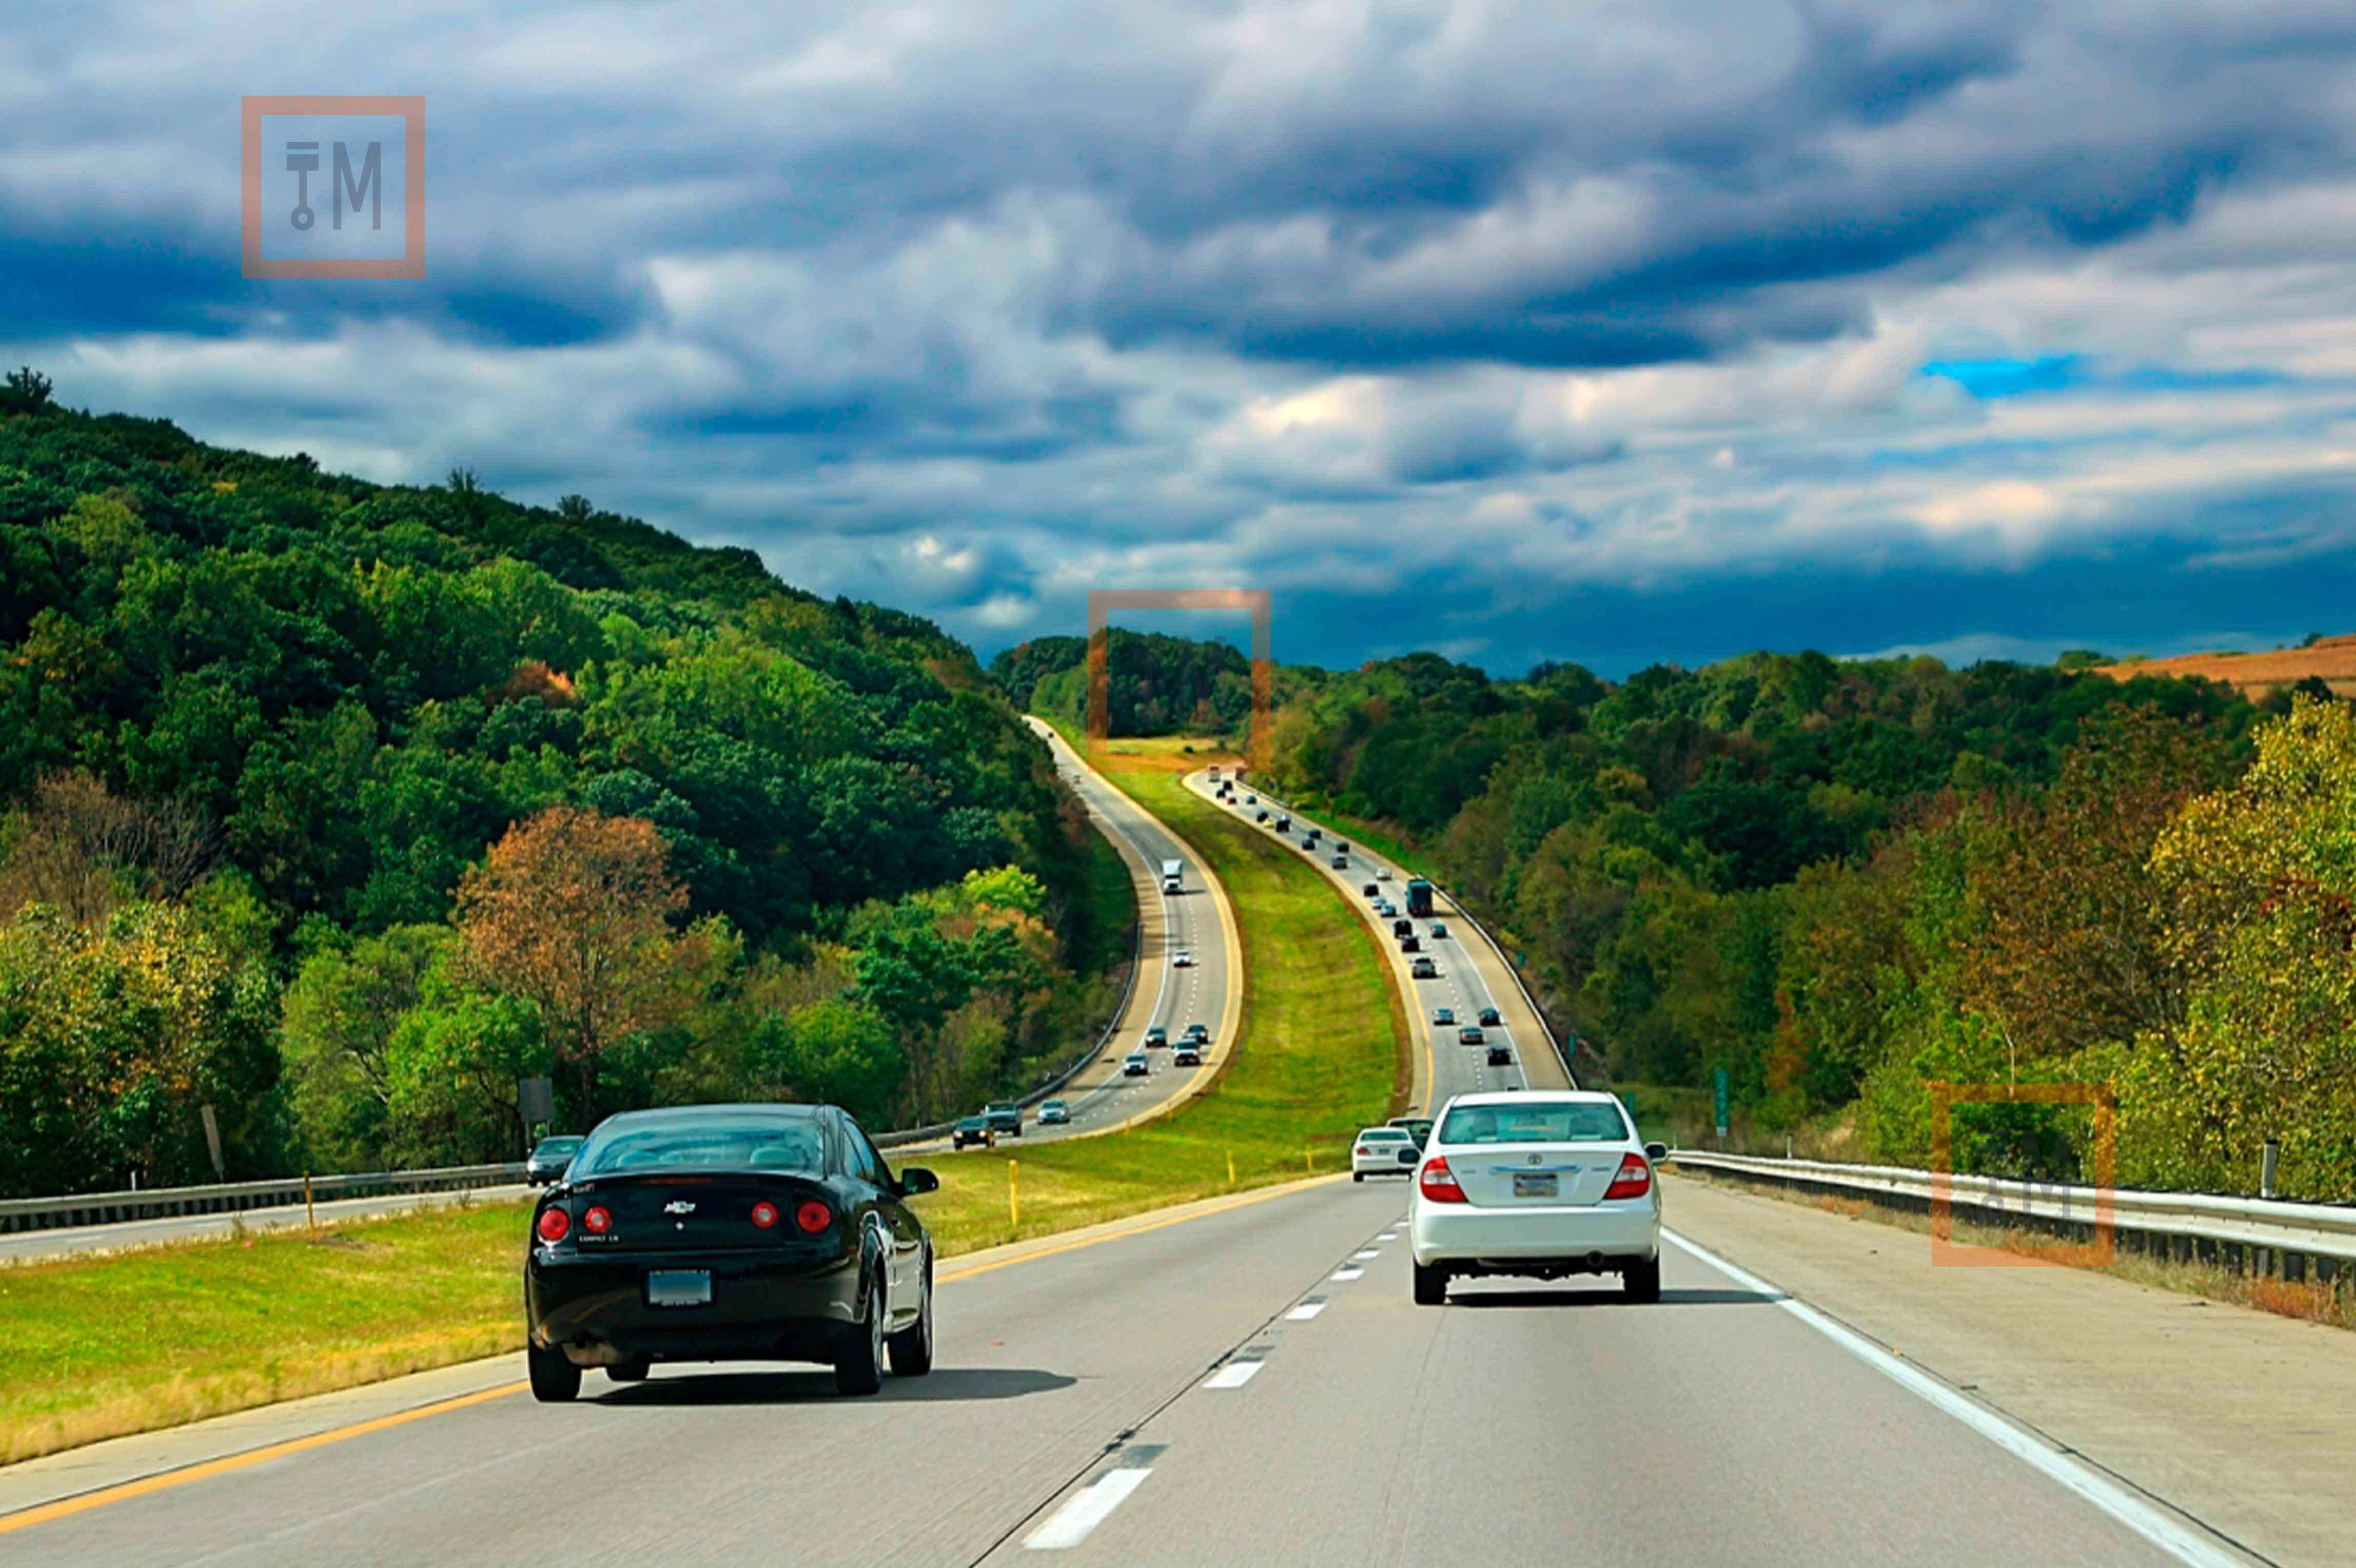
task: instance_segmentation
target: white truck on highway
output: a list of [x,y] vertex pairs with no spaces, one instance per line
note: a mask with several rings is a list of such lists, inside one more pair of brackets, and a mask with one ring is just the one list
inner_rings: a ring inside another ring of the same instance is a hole
[[1183,890],[1183,861],[1174,858],[1162,860],[1161,867],[1162,889],[1166,894],[1174,894]]

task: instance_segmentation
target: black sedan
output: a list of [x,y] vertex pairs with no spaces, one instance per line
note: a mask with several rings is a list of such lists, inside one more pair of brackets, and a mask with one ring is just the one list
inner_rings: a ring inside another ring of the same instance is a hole
[[617,1382],[639,1381],[655,1360],[796,1360],[831,1365],[840,1393],[875,1393],[885,1360],[898,1376],[926,1374],[933,1362],[932,1241],[905,1199],[938,1187],[934,1173],[912,1166],[894,1175],[854,1120],[831,1105],[701,1105],[625,1113],[602,1122],[534,1212],[524,1278],[530,1386],[541,1402],[573,1399],[584,1367],[600,1366]]
[[585,1139],[578,1135],[559,1135],[542,1138],[534,1147],[525,1162],[525,1179],[530,1186],[545,1186],[561,1179],[572,1158]]

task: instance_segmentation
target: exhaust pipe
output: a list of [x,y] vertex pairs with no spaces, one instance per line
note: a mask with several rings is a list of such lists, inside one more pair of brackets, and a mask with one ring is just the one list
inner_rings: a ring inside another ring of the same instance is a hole
[[1603,1257],[1600,1251],[1593,1251],[1587,1255],[1586,1265],[1590,1272],[1601,1273]]

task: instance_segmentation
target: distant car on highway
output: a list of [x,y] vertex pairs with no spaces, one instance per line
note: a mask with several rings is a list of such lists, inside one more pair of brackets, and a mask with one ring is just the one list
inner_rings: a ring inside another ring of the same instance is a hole
[[1412,934],[1414,930],[1413,920],[1401,917],[1393,919],[1391,928],[1394,937],[1401,937]]
[[1419,1152],[1411,1134],[1404,1128],[1387,1125],[1361,1130],[1354,1141],[1352,1165],[1354,1182],[1363,1182],[1368,1175],[1407,1176],[1414,1172]]
[[1167,1045],[1167,1033],[1163,1026],[1156,1025],[1147,1027],[1142,1043],[1143,1048],[1150,1049],[1163,1047]]
[[1486,1049],[1486,1063],[1490,1066],[1510,1066],[1513,1060],[1510,1046],[1504,1041],[1489,1043]]
[[1446,940],[1450,934],[1444,922],[1433,921],[1430,929],[1430,936],[1435,940]]
[[1173,967],[1192,967],[1194,963],[1194,956],[1190,949],[1181,948],[1173,952],[1171,961]]
[[1069,1109],[1066,1101],[1060,1099],[1052,1099],[1042,1102],[1039,1108],[1039,1120],[1042,1125],[1054,1125],[1067,1124],[1071,1120]]
[[1143,1050],[1130,1052],[1124,1059],[1123,1077],[1146,1076],[1150,1070],[1150,1059]]
[[1497,1009],[1493,1006],[1483,1006],[1478,1010],[1477,1020],[1483,1026],[1494,1027],[1501,1026],[1501,1018]]
[[1182,1032],[1181,1044],[1203,1044],[1208,1041],[1210,1034],[1206,1025],[1199,1022],[1194,1022],[1187,1025]]
[[895,1176],[854,1120],[832,1105],[685,1105],[617,1114],[599,1122],[575,1156],[566,1179],[538,1199],[523,1273],[529,1383],[538,1401],[566,1402],[578,1395],[584,1367],[601,1366],[619,1383],[642,1380],[654,1361],[796,1360],[831,1365],[841,1394],[877,1392],[886,1361],[896,1377],[928,1373],[934,1350],[932,1240],[905,1200],[938,1188],[933,1172],[909,1165]]
[[1205,1042],[1192,1040],[1182,1040],[1173,1050],[1172,1064],[1176,1067],[1199,1067],[1202,1063],[1202,1056]]
[[998,1101],[986,1106],[984,1114],[992,1132],[1019,1138],[1023,1135],[1023,1123],[1021,1105],[1015,1101]]
[[543,1138],[533,1147],[525,1163],[525,1177],[528,1185],[545,1186],[562,1178],[574,1154],[585,1140],[581,1135],[556,1135]]
[[1270,819],[1270,813],[1265,810],[1261,810],[1256,815],[1256,822],[1259,823],[1267,823]]
[[1478,1046],[1485,1043],[1485,1035],[1480,1027],[1473,1026],[1461,1026],[1458,1033],[1460,1044],[1466,1046]]
[[1380,889],[1376,884],[1370,882],[1364,885],[1362,888],[1362,896],[1369,899],[1378,899],[1380,896]]
[[1376,897],[1374,907],[1377,914],[1386,918],[1395,917],[1398,911],[1387,897]]
[[1378,881],[1387,881],[1391,880],[1391,873],[1387,867],[1377,866],[1376,870],[1376,876]]
[[1244,798],[1244,804],[1257,804],[1257,793],[1247,792]]
[[1405,1129],[1419,1149],[1426,1143],[1435,1123],[1433,1119],[1426,1117],[1404,1116],[1390,1118],[1385,1125]]
[[1411,932],[1397,939],[1399,950],[1406,953],[1419,952],[1421,947],[1420,940]]
[[1452,1007],[1447,1006],[1439,1006],[1434,1009],[1432,1022],[1436,1026],[1447,1026],[1454,1025],[1455,1019]]
[[1350,863],[1347,855],[1338,854],[1332,856],[1330,864],[1333,869],[1339,870],[1347,870]]
[[1351,846],[1349,841],[1335,839],[1333,847],[1336,853],[1346,854],[1350,852]]
[[1439,978],[1435,962],[1428,956],[1419,956],[1411,961],[1410,974],[1412,979],[1430,979]]
[[1523,1091],[1460,1095],[1447,1103],[1424,1150],[1410,1206],[1409,1229],[1414,1302],[1441,1305],[1454,1278],[1502,1274],[1554,1279],[1585,1273],[1618,1273],[1626,1300],[1658,1301],[1661,1201],[1652,1165],[1667,1154],[1665,1145],[1642,1144],[1614,1096],[1594,1091]]
[[961,1149],[970,1144],[994,1148],[996,1135],[986,1116],[978,1114],[959,1119],[953,1127],[952,1135],[953,1149]]

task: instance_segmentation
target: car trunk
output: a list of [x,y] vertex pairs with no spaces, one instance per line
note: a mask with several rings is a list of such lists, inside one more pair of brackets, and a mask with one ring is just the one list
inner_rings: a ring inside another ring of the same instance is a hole
[[[668,1173],[642,1175],[624,1173],[590,1178],[578,1186],[565,1202],[573,1220],[572,1236],[584,1251],[685,1251],[761,1245],[774,1240],[804,1238],[795,1218],[800,1204],[815,1197],[833,1211],[838,1201],[818,1178],[764,1173]],[[602,1238],[590,1234],[582,1217],[594,1205],[606,1208],[613,1222]],[[752,1209],[765,1200],[777,1208],[776,1223],[765,1230],[753,1223]]]
[[1500,1144],[1448,1147],[1443,1154],[1469,1204],[1479,1207],[1590,1206],[1601,1201],[1627,1152],[1618,1144]]

